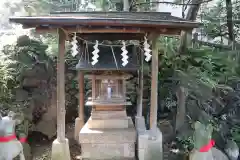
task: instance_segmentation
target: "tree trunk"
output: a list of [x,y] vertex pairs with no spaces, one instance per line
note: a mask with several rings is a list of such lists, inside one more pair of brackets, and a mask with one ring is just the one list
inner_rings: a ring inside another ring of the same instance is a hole
[[[187,96],[184,87],[181,87],[180,85],[180,87],[176,94],[177,94],[178,102],[178,107],[175,119],[175,132],[179,130],[184,124],[186,113],[186,107],[185,105]],[[204,1],[202,0],[192,0],[191,4],[195,4],[194,5],[190,5],[190,7],[186,16],[186,19],[190,21],[195,21],[202,2]],[[180,40],[179,53],[180,54],[185,53],[187,50],[188,45],[189,47],[189,41],[191,45],[192,33],[192,32],[183,31],[181,34]]]
[[177,98],[177,102],[178,106],[177,111],[175,125],[175,132],[179,131],[182,126],[183,126],[185,122],[186,110],[186,101],[188,94],[187,90],[184,87],[180,86],[176,93]]
[[[200,8],[201,4],[204,1],[202,0],[192,0],[192,3],[190,4],[196,4],[194,5],[190,5],[190,7],[186,16],[186,19],[191,21],[195,21],[197,17],[198,12]],[[187,48],[188,44],[188,41],[190,41],[192,36],[192,33],[190,32],[186,32],[186,31],[181,33],[180,43],[179,52],[180,54],[185,52]]]
[[234,38],[233,23],[233,17],[232,8],[232,4],[231,0],[226,0],[226,4],[227,18],[227,22],[228,30],[229,40],[231,41],[228,43],[233,45],[234,43]]

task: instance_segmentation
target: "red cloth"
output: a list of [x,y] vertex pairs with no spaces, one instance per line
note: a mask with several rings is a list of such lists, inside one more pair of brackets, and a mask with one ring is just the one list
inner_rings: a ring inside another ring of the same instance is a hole
[[22,137],[20,139],[19,137],[19,141],[22,143],[25,143],[27,139],[26,137]]
[[8,142],[17,138],[16,135],[10,135],[12,136],[0,137],[0,142]]
[[208,144],[204,146],[199,149],[200,152],[209,152],[207,151],[211,150],[211,148],[215,145],[215,141],[214,140],[210,140]]
[[[1,137],[0,138],[0,143],[3,142],[7,142],[11,141],[15,139],[17,139],[16,135],[9,135],[11,136]],[[26,137],[21,137],[23,138],[19,138],[19,140],[21,143],[25,143],[27,139]]]

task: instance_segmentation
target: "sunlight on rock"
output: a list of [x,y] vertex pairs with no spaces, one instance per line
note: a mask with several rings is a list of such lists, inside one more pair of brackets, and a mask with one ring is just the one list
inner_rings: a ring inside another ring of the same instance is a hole
[[171,149],[170,151],[174,153],[179,153],[181,151],[178,149]]
[[83,157],[79,155],[75,157],[76,159],[81,160],[82,158]]

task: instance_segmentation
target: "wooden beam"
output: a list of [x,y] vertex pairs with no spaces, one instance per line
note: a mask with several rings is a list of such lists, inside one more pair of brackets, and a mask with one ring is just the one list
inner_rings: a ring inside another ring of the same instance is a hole
[[157,46],[158,40],[158,36],[156,33],[154,38],[153,36],[152,43],[152,61],[151,78],[152,76],[151,83],[151,93],[150,116],[150,127],[151,129],[155,129],[157,126],[157,122],[158,104],[158,70],[158,44]]
[[[66,28],[67,27],[63,28],[64,31],[68,33],[92,33],[90,34],[97,33],[106,33],[104,34],[109,33],[145,33],[145,31],[141,29],[122,28],[107,28],[103,27],[95,28]],[[57,30],[57,28],[38,27],[36,27],[36,32],[56,32]]]
[[114,75],[86,75],[83,77],[90,79],[95,79],[99,80],[108,79],[114,80],[123,79],[127,79],[131,77],[130,75],[118,75],[112,74]]
[[[143,33],[81,33],[83,34],[79,34],[78,36],[85,40],[138,40],[140,41],[144,39],[144,35],[146,34]],[[72,37],[73,36],[69,34],[70,40]],[[119,36],[120,35],[122,36]]]
[[65,105],[65,42],[66,36],[63,30],[59,29],[58,31],[59,37],[59,44],[58,48],[59,50],[58,56],[57,71],[57,138],[59,142],[65,142],[65,112],[66,114]]
[[[72,27],[70,28],[64,27],[63,29],[65,32],[70,34],[73,33],[77,32],[77,33],[93,35],[91,34],[118,34],[118,37],[120,40],[122,35],[120,37],[119,34],[145,34],[148,33],[153,32],[164,35],[180,35],[182,29],[180,28],[140,28],[136,29],[132,28],[120,28],[112,27],[106,28],[107,27],[92,28],[78,28],[77,30],[77,27],[73,28]],[[57,32],[57,28],[41,27],[36,27],[35,29],[37,33],[46,33],[48,32],[55,33]],[[103,36],[102,38],[104,38]],[[107,38],[106,36],[105,38]]]

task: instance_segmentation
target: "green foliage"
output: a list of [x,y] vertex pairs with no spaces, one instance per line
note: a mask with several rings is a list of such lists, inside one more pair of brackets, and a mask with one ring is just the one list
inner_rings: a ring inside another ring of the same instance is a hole
[[177,146],[179,149],[186,153],[189,153],[194,147],[194,143],[192,137],[180,137],[182,138],[177,137],[176,141],[178,145]]
[[[204,25],[203,31],[206,32],[203,34],[211,38],[215,38],[217,37],[222,39],[228,39],[228,29],[227,25],[226,8],[225,10],[226,5],[224,0],[217,0],[216,3],[211,6],[203,8],[202,12],[200,14],[201,19]],[[232,0],[233,12],[233,20],[234,22],[239,19],[240,11],[240,4],[238,0]],[[240,24],[236,23],[234,23],[234,29],[235,39],[238,43],[240,42],[239,35],[240,31],[239,28]],[[217,43],[222,43],[221,41]]]
[[[233,90],[226,84],[229,80],[238,78],[238,57],[237,52],[231,54],[227,54],[208,48],[202,48],[198,49],[190,48],[187,53],[179,55],[177,51],[178,39],[169,37],[164,37],[166,38],[160,40],[160,48],[162,49],[160,52],[160,59],[159,70],[160,68],[159,79],[164,80],[170,79],[172,84],[176,84],[181,85],[189,89],[191,95],[203,101],[210,99],[213,95],[213,90],[221,90],[227,92]],[[160,86],[164,86],[165,83],[162,82]]]
[[39,42],[32,39],[30,39],[26,36],[21,36],[18,40],[16,45],[8,45],[3,48],[3,52],[0,56],[1,61],[0,62],[0,84],[1,82],[0,89],[0,96],[1,104],[8,105],[13,104],[14,92],[16,88],[20,87],[22,79],[26,71],[31,70],[35,63],[40,62],[47,63],[51,61],[48,57],[45,52],[47,48],[47,46]]
[[240,127],[237,125],[235,126],[231,129],[232,139],[235,140],[238,145],[240,144]]

